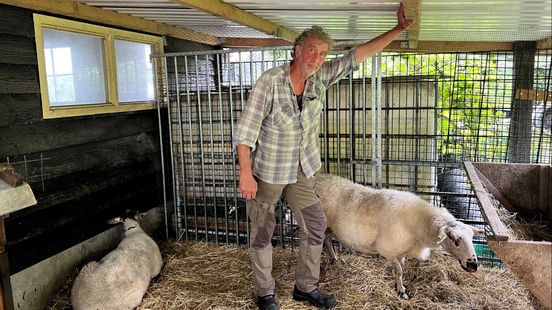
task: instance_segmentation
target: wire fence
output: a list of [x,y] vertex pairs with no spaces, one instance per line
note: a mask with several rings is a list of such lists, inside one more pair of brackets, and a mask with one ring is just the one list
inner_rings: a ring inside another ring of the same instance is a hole
[[[385,53],[364,62],[352,73],[328,89],[321,120],[320,145],[323,170],[367,185],[411,191],[438,206],[445,207],[461,220],[482,227],[485,221],[462,165],[463,161],[486,162],[518,162],[551,164],[551,139],[552,117],[551,96],[552,50],[521,50],[513,52],[455,53]],[[232,148],[232,132],[252,86],[263,71],[290,61],[290,50],[261,50],[217,51],[160,55],[156,62],[166,68],[162,102],[168,103],[171,148],[171,158],[174,208],[170,208],[177,238],[248,245],[249,225],[245,213],[245,202],[238,192],[239,169]],[[283,246],[294,245],[296,226],[284,200],[277,205],[278,226],[274,235],[274,243]],[[486,246],[485,240],[475,240],[479,256],[493,263],[496,259]]]

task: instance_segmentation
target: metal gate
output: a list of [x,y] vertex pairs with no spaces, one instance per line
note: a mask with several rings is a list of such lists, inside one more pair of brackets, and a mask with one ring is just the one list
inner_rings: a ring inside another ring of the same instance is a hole
[[[438,206],[446,207],[456,216],[466,222],[483,226],[484,222],[462,166],[462,161],[507,161],[514,141],[524,141],[513,133],[517,100],[513,91],[517,73],[515,55],[509,52],[483,53],[439,54],[386,53],[375,56],[361,64],[358,69],[328,89],[321,121],[320,141],[323,170],[372,186],[412,191]],[[160,128],[169,128],[170,158],[164,161],[171,177],[173,190],[167,192],[169,222],[174,224],[175,238],[245,245],[249,243],[249,227],[245,212],[245,202],[237,190],[238,172],[237,161],[232,149],[232,131],[253,84],[263,71],[290,61],[290,49],[256,49],[163,54],[156,58],[157,66],[163,68],[164,85],[159,100],[167,109],[167,117],[160,117]],[[550,120],[550,104],[546,98],[530,105],[530,138],[527,146],[531,162],[551,163]],[[277,206],[278,227],[274,235],[274,243],[284,246],[292,244],[295,239],[294,221],[283,200]],[[550,91],[551,55],[544,52],[535,54],[534,83]],[[481,256],[493,256],[480,251]]]

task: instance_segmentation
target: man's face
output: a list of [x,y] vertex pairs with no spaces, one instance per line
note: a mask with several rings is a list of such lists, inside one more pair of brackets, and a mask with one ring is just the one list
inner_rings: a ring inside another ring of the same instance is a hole
[[298,68],[304,71],[307,76],[311,76],[321,67],[325,60],[329,47],[328,43],[319,40],[313,37],[309,37],[304,41],[303,45],[299,45],[295,47],[295,56],[294,63],[297,64]]

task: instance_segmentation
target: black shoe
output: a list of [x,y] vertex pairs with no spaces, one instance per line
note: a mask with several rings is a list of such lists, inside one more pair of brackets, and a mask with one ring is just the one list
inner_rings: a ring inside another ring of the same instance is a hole
[[307,293],[299,291],[295,285],[293,293],[293,299],[297,301],[308,301],[312,304],[317,307],[326,309],[333,308],[337,302],[335,297],[321,294],[320,290],[317,288],[310,292]]
[[269,295],[263,296],[262,297],[258,297],[257,303],[258,305],[260,310],[278,310],[279,308],[276,302],[274,293]]

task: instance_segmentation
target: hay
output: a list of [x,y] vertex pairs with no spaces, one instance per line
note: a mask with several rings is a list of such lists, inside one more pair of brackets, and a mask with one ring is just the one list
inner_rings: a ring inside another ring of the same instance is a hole
[[516,240],[541,241],[547,241],[552,242],[552,232],[549,226],[545,222],[534,219],[524,217],[515,212],[511,212],[501,206],[499,202],[495,200],[493,204],[501,221],[504,225],[508,234],[509,239]]
[[[407,260],[404,278],[410,300],[401,300],[394,289],[394,278],[391,264],[386,260],[351,254],[344,255],[346,264],[329,264],[329,257],[323,253],[320,288],[338,298],[338,309],[540,309],[544,309],[507,268],[481,268],[475,273],[466,273],[453,258],[435,251],[428,261]],[[223,246],[206,243],[170,242],[161,246],[165,265],[159,278],[153,280],[140,306],[139,310],[170,309],[256,309],[252,284],[248,249],[236,246]],[[305,304],[293,301],[291,297],[294,281],[294,271],[296,263],[296,249],[275,248],[273,274],[276,280],[276,294],[281,309],[315,309]],[[70,309],[68,291],[75,275],[71,275],[66,285],[52,302],[49,309]]]

